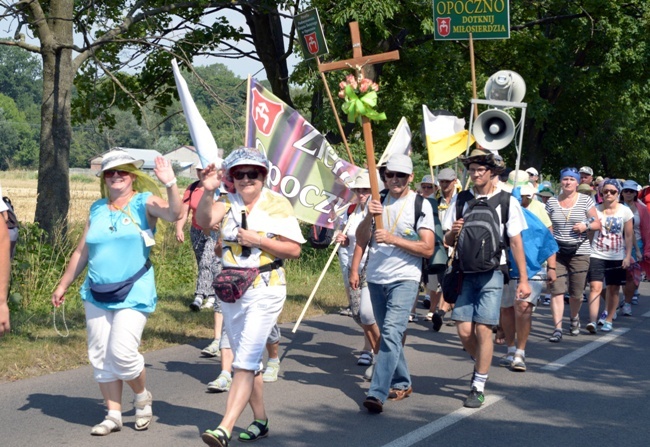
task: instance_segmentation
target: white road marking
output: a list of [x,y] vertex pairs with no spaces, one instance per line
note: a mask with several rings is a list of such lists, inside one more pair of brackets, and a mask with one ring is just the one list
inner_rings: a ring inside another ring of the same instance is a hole
[[610,333],[600,337],[592,342],[564,356],[555,361],[550,363],[540,369],[547,371],[556,371],[585,355],[612,341],[630,330],[629,328],[619,328],[614,330]]
[[644,314],[643,313],[642,317],[650,317],[650,312],[648,312]]
[[384,447],[409,447],[462,420],[477,413],[479,411],[483,410],[493,404],[498,402],[504,398],[504,396],[492,395],[487,395],[484,404],[478,409],[461,408],[453,412],[413,431],[383,446]]

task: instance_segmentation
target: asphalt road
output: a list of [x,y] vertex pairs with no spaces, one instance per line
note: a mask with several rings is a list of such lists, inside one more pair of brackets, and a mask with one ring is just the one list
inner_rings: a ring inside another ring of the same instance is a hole
[[[271,436],[256,443],[261,446],[386,446],[397,447],[441,445],[451,446],[575,446],[646,446],[650,437],[650,355],[650,283],[643,283],[641,300],[631,317],[618,317],[612,334],[566,336],[559,345],[546,341],[551,332],[549,307],[539,307],[534,316],[533,330],[527,349],[527,373],[518,373],[496,366],[506,349],[498,346],[486,390],[486,403],[480,410],[467,410],[461,406],[468,389],[472,366],[452,326],[433,334],[426,322],[410,323],[406,352],[413,380],[414,393],[403,401],[387,403],[381,415],[369,415],[361,405],[369,385],[362,377],[365,368],[356,365],[356,350],[362,346],[361,332],[349,317],[331,315],[305,322],[294,335],[289,324],[283,327],[281,380],[265,387],[265,398],[270,419]],[[216,426],[224,410],[227,394],[207,394],[205,384],[219,373],[218,360],[200,358],[199,350],[207,341],[198,339],[196,344],[180,346],[146,354],[148,385],[154,396],[154,422],[147,432],[135,432],[131,390],[124,392],[124,429],[104,438],[90,437],[90,427],[104,418],[104,406],[89,367],[0,385],[0,446],[109,446],[155,447],[203,445],[199,435],[205,430]],[[238,429],[244,428],[253,418],[248,408],[239,421]]]

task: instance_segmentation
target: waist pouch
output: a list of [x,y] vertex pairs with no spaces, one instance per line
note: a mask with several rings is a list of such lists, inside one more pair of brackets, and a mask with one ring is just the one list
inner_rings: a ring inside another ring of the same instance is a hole
[[556,241],[558,245],[559,248],[558,253],[565,256],[571,256],[575,255],[578,249],[582,243],[584,241],[580,241],[580,242],[576,244],[565,242],[560,241]]
[[120,282],[104,284],[96,284],[90,281],[90,290],[93,297],[97,302],[106,303],[119,303],[125,300],[132,288],[135,282],[139,279],[150,269],[152,265],[151,261],[148,258],[144,266],[130,278]]
[[252,284],[257,276],[261,273],[268,272],[280,268],[283,264],[283,260],[276,260],[270,264],[257,268],[241,268],[227,267],[222,269],[221,273],[215,276],[212,284],[216,294],[222,302],[233,303],[242,297],[246,291]]

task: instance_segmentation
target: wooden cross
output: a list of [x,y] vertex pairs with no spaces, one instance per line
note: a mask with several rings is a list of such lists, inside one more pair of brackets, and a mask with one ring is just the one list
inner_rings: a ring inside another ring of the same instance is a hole
[[[322,73],[353,68],[358,76],[365,66],[373,65],[392,61],[399,60],[399,53],[397,50],[385,53],[373,55],[363,55],[360,37],[359,27],[357,22],[349,22],[353,52],[353,58],[329,63],[319,64],[319,69]],[[372,194],[372,198],[376,200],[380,200],[376,173],[376,165],[374,155],[374,147],[370,120],[366,117],[362,117],[363,132],[371,187]],[[383,229],[381,215],[375,215],[376,229]]]

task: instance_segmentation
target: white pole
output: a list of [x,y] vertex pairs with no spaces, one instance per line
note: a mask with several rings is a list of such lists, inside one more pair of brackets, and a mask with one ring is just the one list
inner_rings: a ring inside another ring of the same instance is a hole
[[[337,242],[328,260],[309,297],[299,317],[292,330],[292,333],[296,333],[297,329],[305,315],[308,308],[317,291],[319,286],[335,256],[341,244]],[[349,219],[343,230],[343,234],[346,234],[349,226],[351,222]]]

